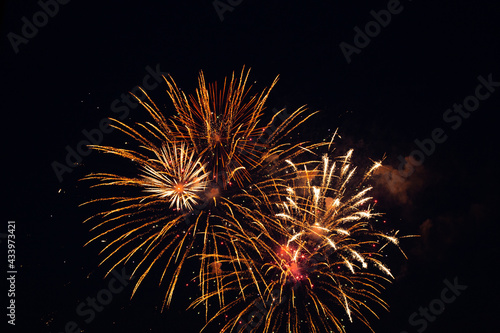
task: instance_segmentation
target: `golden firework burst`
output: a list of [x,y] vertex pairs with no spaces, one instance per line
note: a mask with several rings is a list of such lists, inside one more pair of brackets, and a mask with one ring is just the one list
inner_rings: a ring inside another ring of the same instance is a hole
[[[220,179],[224,187],[233,178],[241,188],[244,181],[250,181],[252,177],[251,170],[261,165],[272,155],[282,151],[284,146],[277,144],[279,138],[287,134],[310,117],[313,113],[309,114],[292,126],[293,122],[298,119],[307,109],[300,108],[287,117],[277,127],[273,123],[283,110],[275,114],[269,123],[264,123],[264,117],[265,104],[271,90],[277,82],[278,78],[273,81],[269,88],[265,88],[259,93],[251,95],[250,91],[252,87],[247,85],[250,70],[243,68],[238,78],[233,72],[230,79],[226,78],[219,89],[217,82],[207,85],[203,72],[199,74],[198,85],[195,94],[187,96],[178,88],[174,80],[170,76],[166,81],[168,85],[168,93],[178,114],[172,119],[170,129],[175,140],[184,140],[190,143],[198,153],[209,164],[214,179]],[[266,132],[270,134],[268,138],[263,139]]]
[[[256,185],[255,195],[248,193],[243,196],[249,201],[245,206],[234,205],[239,224],[231,220],[219,234],[219,240],[225,232],[227,241],[237,240],[239,246],[235,251],[204,255],[204,259],[217,262],[219,270],[205,272],[206,289],[215,284],[213,292],[207,292],[193,303],[192,308],[207,303],[213,296],[219,300],[220,309],[208,323],[223,315],[233,314],[221,331],[249,332],[271,332],[284,329],[288,332],[346,331],[343,320],[352,321],[355,317],[370,328],[367,312],[375,315],[374,304],[386,309],[387,305],[380,297],[384,284],[393,278],[392,274],[382,261],[382,249],[389,243],[399,246],[395,234],[388,234],[377,230],[373,220],[378,214],[373,211],[372,198],[367,195],[372,188],[363,184],[380,165],[378,161],[355,184],[356,169],[350,162],[352,150],[332,163],[326,154],[321,161],[311,161],[295,164],[288,160],[288,173],[284,177]],[[244,229],[239,227],[246,220]]]
[[[118,156],[133,163],[137,174],[131,178],[117,173],[92,173],[84,179],[98,182],[93,187],[115,188],[110,196],[92,200],[86,203],[107,202],[111,205],[87,220],[99,221],[91,230],[101,230],[91,241],[100,240],[108,243],[102,252],[107,256],[102,262],[116,260],[110,270],[124,262],[136,262],[134,275],[140,274],[134,293],[152,268],[165,257],[169,258],[161,277],[162,281],[171,267],[174,271],[163,305],[169,306],[182,267],[200,235],[204,255],[216,254],[217,249],[207,244],[206,236],[201,233],[220,229],[224,218],[209,218],[210,203],[222,199],[222,192],[233,178],[242,189],[244,179],[250,179],[250,171],[261,173],[265,166],[280,156],[297,156],[307,149],[323,145],[300,143],[292,145],[279,141],[315,113],[304,115],[306,108],[302,107],[285,117],[286,109],[275,112],[266,125],[261,125],[264,107],[270,88],[257,95],[248,96],[250,88],[246,87],[249,72],[243,69],[239,78],[233,75],[230,81],[225,80],[223,87],[219,92],[216,82],[208,88],[201,72],[196,97],[187,98],[170,77],[165,79],[169,87],[168,91],[178,115],[170,118],[165,115],[145,92],[146,100],[137,99],[148,112],[154,121],[132,125],[112,118],[112,126],[132,139],[130,148],[121,148],[109,146],[91,146],[94,150]],[[217,265],[207,260],[201,260],[201,271],[213,271]],[[221,207],[230,207],[231,196],[238,192],[233,190]],[[218,234],[214,233],[213,240],[217,244]],[[275,123],[278,117],[283,118],[280,124]]]
[[139,185],[144,187],[144,191],[166,199],[170,202],[170,207],[175,206],[177,210],[193,210],[193,204],[198,202],[207,185],[208,174],[205,170],[205,165],[202,165],[199,157],[195,160],[195,151],[188,152],[183,144],[178,148],[174,142],[172,148],[168,144],[162,147],[161,152],[155,161],[154,166],[150,164],[144,166],[144,173],[142,181]]
[[[154,121],[131,126],[114,119],[111,125],[130,137],[137,147],[127,149],[108,146],[92,146],[96,150],[121,157],[134,165],[135,176],[125,176],[119,173],[92,173],[84,179],[98,182],[93,187],[112,190],[111,194],[88,202],[109,203],[108,207],[88,219],[98,221],[92,229],[99,233],[88,242],[100,240],[106,244],[102,251],[104,262],[113,261],[110,271],[120,264],[128,263],[134,266],[133,275],[139,275],[133,294],[153,268],[159,267],[160,282],[167,280],[168,286],[162,309],[170,304],[184,264],[190,258],[200,266],[198,277],[201,295],[189,307],[204,306],[207,325],[224,316],[226,323],[220,332],[264,331],[269,332],[284,329],[288,332],[344,331],[343,320],[357,319],[370,327],[366,312],[375,314],[374,306],[388,307],[380,297],[384,284],[392,279],[392,273],[383,262],[381,252],[389,244],[399,245],[398,232],[389,233],[378,230],[373,221],[377,215],[368,195],[371,189],[365,183],[380,163],[376,163],[360,177],[351,161],[352,151],[332,160],[330,149],[336,133],[328,143],[287,142],[290,133],[314,114],[301,107],[276,124],[276,119],[286,113],[285,108],[264,121],[265,102],[277,79],[259,93],[251,94],[247,85],[249,73],[244,67],[240,74],[225,79],[220,90],[217,83],[207,84],[201,71],[195,93],[187,96],[170,76],[165,79],[176,114],[169,117],[149,98],[139,101]],[[317,151],[326,147],[329,152],[320,158]],[[213,302],[217,302],[218,310],[211,312]],[[232,180],[238,185],[228,188]]]
[[[167,143],[157,149],[149,140],[146,151],[153,155],[149,158],[139,152],[114,147],[96,146],[94,149],[113,154],[129,160],[137,166],[137,176],[131,177],[110,173],[96,173],[86,176],[84,180],[98,181],[93,187],[112,187],[114,193],[122,192],[118,188],[126,188],[125,194],[121,196],[113,195],[89,201],[84,204],[108,202],[110,206],[87,220],[100,219],[92,229],[100,232],[86,244],[98,240],[108,243],[101,252],[105,257],[101,263],[114,259],[114,264],[108,273],[118,265],[125,262],[136,262],[133,274],[141,274],[133,293],[155,264],[163,259],[164,268],[161,281],[170,267],[178,274],[189,254],[190,246],[194,241],[193,235],[196,224],[186,225],[186,218],[193,208],[194,204],[201,201],[207,184],[208,174],[194,151],[190,151],[183,145],[171,144]],[[170,302],[178,277],[171,279],[165,301]]]

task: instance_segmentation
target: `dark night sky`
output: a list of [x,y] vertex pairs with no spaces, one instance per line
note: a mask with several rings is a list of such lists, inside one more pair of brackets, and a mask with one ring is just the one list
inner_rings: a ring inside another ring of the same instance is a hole
[[[88,324],[74,312],[78,304],[107,286],[104,268],[98,268],[98,246],[82,247],[89,238],[89,226],[81,224],[89,212],[77,206],[91,195],[77,179],[105,163],[96,152],[84,158],[81,165],[58,180],[51,166],[54,161],[65,162],[66,146],[75,147],[84,137],[82,131],[98,127],[101,119],[112,116],[111,103],[143,81],[147,66],[169,73],[186,92],[194,90],[199,69],[204,71],[208,81],[220,80],[244,65],[252,68],[251,77],[257,89],[268,86],[277,74],[281,77],[269,100],[268,108],[296,108],[304,104],[320,112],[300,134],[313,140],[321,140],[337,127],[342,135],[339,147],[354,147],[357,160],[364,162],[385,157],[386,168],[374,181],[379,208],[393,227],[407,234],[421,234],[421,238],[401,241],[410,260],[406,261],[395,253],[389,263],[398,279],[383,294],[392,311],[379,311],[380,320],[372,319],[375,332],[415,332],[421,327],[408,324],[411,314],[440,297],[444,278],[469,287],[426,328],[425,332],[489,332],[497,322],[498,274],[494,272],[498,259],[498,140],[500,83],[468,118],[459,123],[442,119],[447,110],[475,93],[479,76],[500,82],[499,5],[488,1],[401,1],[400,12],[347,63],[339,45],[342,41],[354,45],[355,27],[363,29],[373,18],[369,11],[386,9],[389,1],[353,2],[314,1],[306,2],[245,0],[226,13],[222,22],[210,1],[69,1],[15,52],[7,34],[22,34],[23,16],[31,20],[41,8],[37,1],[7,2],[3,7],[1,63],[4,165],[4,191],[3,220],[0,233],[6,234],[8,220],[16,220],[17,271],[17,331],[63,332],[66,323],[73,320],[86,332],[197,332],[202,326],[202,315],[184,309],[194,289],[181,287],[176,305],[166,314],[158,311],[165,288],[150,282],[129,302],[132,286],[128,286]],[[429,139],[434,129],[441,127],[447,137],[409,177],[398,176],[399,156],[406,157],[417,148],[415,140]],[[171,112],[163,83],[150,94]],[[146,120],[144,109],[130,109],[130,121]],[[120,143],[121,137],[115,132],[104,135],[104,144]],[[6,256],[5,238],[1,238],[2,262]],[[369,332],[356,326],[350,332]],[[2,296],[4,310],[6,297]]]

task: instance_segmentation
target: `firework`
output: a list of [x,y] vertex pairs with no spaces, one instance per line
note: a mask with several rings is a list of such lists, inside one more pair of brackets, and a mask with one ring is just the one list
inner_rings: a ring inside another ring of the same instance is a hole
[[[219,180],[225,187],[233,178],[241,188],[244,183],[252,180],[252,170],[259,167],[274,154],[283,154],[284,149],[288,144],[277,144],[279,138],[285,136],[315,113],[309,114],[299,121],[299,117],[305,112],[306,108],[300,108],[287,117],[276,128],[273,124],[283,110],[276,113],[268,123],[264,124],[264,117],[265,103],[271,90],[277,82],[278,76],[268,88],[258,94],[250,95],[252,86],[247,86],[249,72],[243,68],[238,78],[233,72],[231,79],[226,78],[220,90],[217,86],[217,82],[207,85],[203,72],[200,72],[196,94],[187,96],[178,88],[174,80],[170,77],[166,79],[168,87],[168,93],[178,114],[171,120],[169,128],[175,140],[187,141],[197,152],[209,164],[213,179]],[[264,134],[270,135],[264,141]]]
[[171,208],[174,204],[177,210],[185,209],[192,210],[193,206],[200,198],[198,194],[203,192],[206,188],[208,175],[205,171],[205,165],[201,165],[200,158],[194,161],[194,150],[190,154],[185,148],[183,144],[179,149],[174,145],[172,150],[167,146],[162,146],[161,155],[157,157],[159,162],[156,168],[149,165],[144,166],[145,175],[139,185],[144,187],[144,191],[152,193],[158,197],[167,199],[170,203]]
[[[98,221],[92,229],[99,233],[89,243],[98,240],[107,244],[102,253],[105,257],[102,263],[109,261],[114,263],[110,270],[123,263],[135,263],[134,275],[140,274],[134,293],[155,264],[162,265],[161,280],[168,279],[169,285],[163,306],[169,306],[183,264],[191,254],[192,249],[201,247],[200,253],[206,258],[217,255],[219,249],[208,244],[212,239],[216,245],[227,238],[219,229],[227,218],[209,217],[214,209],[222,215],[230,215],[230,198],[244,186],[243,181],[251,179],[250,172],[262,173],[263,167],[282,155],[297,156],[306,150],[323,145],[302,143],[293,145],[280,142],[281,138],[289,133],[314,113],[299,118],[306,110],[303,106],[287,117],[279,124],[275,124],[276,118],[287,111],[282,110],[274,114],[266,125],[259,125],[263,120],[264,103],[277,78],[269,89],[265,89],[258,95],[248,96],[249,90],[246,86],[249,72],[243,69],[239,78],[233,75],[230,81],[226,79],[220,91],[215,83],[207,88],[204,77],[200,72],[199,87],[194,96],[186,97],[171,78],[165,78],[169,88],[168,92],[177,113],[174,117],[167,117],[148,96],[145,101],[138,99],[154,121],[131,126],[113,118],[112,126],[128,136],[138,149],[103,146],[91,146],[94,150],[118,156],[130,162],[135,170],[135,175],[131,177],[116,173],[93,173],[84,178],[98,183],[92,187],[110,188],[112,194],[86,203],[109,203],[110,207],[87,219]],[[202,259],[200,272],[213,271],[217,266],[217,261]],[[221,192],[234,179],[239,186],[222,197]],[[217,200],[222,200],[221,209],[215,208]],[[210,240],[205,236],[209,233],[214,234]],[[121,197],[115,193],[124,193]]]
[[212,293],[208,292],[193,303],[192,307],[207,303],[211,297],[219,298],[220,308],[212,320],[228,313],[237,313],[228,321],[221,331],[254,331],[273,332],[284,329],[288,332],[297,332],[345,331],[345,321],[352,321],[356,318],[370,327],[366,312],[375,314],[374,305],[387,309],[387,304],[379,297],[385,282],[389,282],[393,277],[389,269],[383,264],[381,250],[389,243],[398,245],[396,236],[375,230],[373,218],[377,215],[370,204],[369,187],[364,187],[364,183],[375,169],[380,166],[379,161],[355,184],[356,172],[350,161],[352,151],[333,162],[325,155],[320,162],[311,161],[295,164],[288,160],[288,176],[257,185],[256,194],[245,194],[246,199],[254,204],[238,207],[240,220],[247,220],[245,231],[230,221],[224,231],[228,240],[237,240],[239,245],[238,252],[217,256],[219,271],[206,273],[205,280],[218,286]]
[[[374,212],[365,182],[381,163],[377,163],[360,177],[351,162],[352,151],[331,161],[330,155],[335,133],[329,142],[314,143],[306,142],[290,143],[283,139],[313,115],[304,106],[291,113],[277,125],[275,120],[287,111],[278,111],[265,123],[264,118],[265,103],[276,80],[260,93],[252,95],[247,84],[249,72],[243,68],[240,75],[225,79],[220,90],[216,83],[207,85],[201,71],[195,95],[186,95],[169,76],[165,79],[176,114],[168,118],[149,97],[139,101],[154,121],[131,126],[114,119],[111,125],[130,137],[137,147],[127,149],[108,146],[91,146],[96,150],[121,157],[133,165],[134,175],[126,176],[120,173],[93,173],[84,178],[98,183],[92,185],[111,192],[87,203],[109,203],[108,207],[88,219],[98,221],[92,229],[98,233],[89,243],[98,240],[106,244],[101,252],[104,257],[103,262],[112,262],[111,272],[116,266],[126,263],[134,265],[133,275],[139,275],[133,294],[152,270],[159,269],[160,283],[167,280],[168,286],[162,309],[170,305],[184,264],[189,258],[199,265],[200,295],[189,307],[204,306],[207,325],[223,316],[226,323],[221,332],[262,331],[269,332],[285,329],[290,332],[344,331],[343,320],[352,321],[358,319],[370,328],[366,313],[374,313],[373,304],[388,308],[379,295],[386,281],[390,281],[392,274],[382,261],[381,251],[389,244],[399,245],[398,232],[388,233],[377,230],[373,222]],[[327,148],[328,153],[319,159],[316,151]],[[213,314],[208,307],[217,302],[218,310]]]
[[[105,257],[101,263],[111,260],[115,262],[108,273],[118,265],[125,262],[137,262],[133,274],[141,272],[141,276],[135,287],[134,292],[151,269],[154,263],[161,259],[166,253],[171,254],[170,259],[164,263],[163,278],[168,269],[173,267],[177,275],[189,253],[189,246],[186,250],[186,245],[193,242],[192,234],[196,224],[185,227],[184,219],[195,203],[201,200],[207,185],[208,174],[199,159],[195,159],[194,151],[189,151],[184,145],[166,144],[157,149],[150,141],[146,150],[154,157],[148,158],[142,154],[125,149],[104,146],[94,147],[94,149],[113,154],[129,160],[137,165],[137,175],[133,177],[107,173],[97,173],[88,175],[85,179],[99,182],[92,187],[114,187],[113,193],[118,192],[117,187],[126,188],[126,195],[120,196],[113,195],[89,201],[85,204],[100,202],[111,202],[110,208],[93,216],[87,220],[100,218],[99,223],[91,229],[101,230],[98,235],[87,243],[99,240],[107,244],[101,252]],[[170,283],[165,302],[170,302],[177,279],[173,278]]]

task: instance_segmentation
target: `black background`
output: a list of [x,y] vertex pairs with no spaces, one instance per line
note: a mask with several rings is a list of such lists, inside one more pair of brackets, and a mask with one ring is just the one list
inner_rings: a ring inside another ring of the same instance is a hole
[[[78,181],[85,174],[108,163],[94,152],[60,182],[51,167],[54,161],[64,163],[67,145],[74,148],[84,138],[81,130],[97,128],[101,119],[112,116],[111,102],[141,83],[149,66],[170,73],[185,91],[193,92],[199,70],[203,70],[209,82],[220,80],[245,66],[252,68],[251,77],[257,90],[269,85],[277,74],[281,77],[268,102],[268,110],[285,107],[293,109],[305,104],[322,112],[305,127],[301,136],[320,141],[338,127],[342,137],[338,147],[353,147],[360,162],[385,157],[386,170],[398,169],[398,156],[407,156],[417,148],[413,140],[429,138],[434,128],[443,128],[448,138],[397,188],[380,178],[375,189],[380,210],[391,225],[406,234],[421,234],[421,238],[401,241],[409,261],[395,253],[389,264],[397,278],[382,295],[392,308],[371,321],[375,332],[417,332],[407,321],[411,314],[440,296],[446,278],[469,287],[426,328],[425,332],[491,332],[497,323],[498,275],[494,270],[498,262],[498,135],[499,87],[455,130],[442,120],[445,111],[474,93],[480,75],[500,82],[499,4],[485,1],[402,1],[403,10],[348,63],[339,46],[341,42],[353,44],[355,26],[362,28],[373,19],[369,12],[387,8],[387,1],[341,2],[245,1],[224,13],[221,21],[211,1],[72,1],[59,7],[59,12],[15,53],[7,36],[10,32],[21,34],[23,15],[30,20],[41,7],[34,1],[4,3],[1,50],[3,178],[3,219],[1,233],[7,233],[7,220],[16,220],[17,273],[17,331],[62,332],[66,323],[73,320],[86,332],[197,332],[203,326],[203,314],[184,310],[195,288],[182,286],[173,309],[163,313],[159,311],[165,287],[150,281],[129,301],[132,287],[128,286],[88,324],[74,312],[78,304],[107,286],[106,267],[99,267],[98,246],[82,247],[90,239],[89,226],[81,223],[90,213],[77,206],[90,197],[89,190]],[[169,112],[173,112],[162,85],[150,93]],[[130,111],[130,122],[146,120],[144,109],[136,108]],[[123,139],[115,132],[104,135],[104,144],[119,144]],[[6,262],[6,240],[2,238],[2,251]],[[2,308],[6,307],[6,291],[2,291]],[[369,332],[355,325],[351,331]],[[207,331],[218,332],[216,324]]]

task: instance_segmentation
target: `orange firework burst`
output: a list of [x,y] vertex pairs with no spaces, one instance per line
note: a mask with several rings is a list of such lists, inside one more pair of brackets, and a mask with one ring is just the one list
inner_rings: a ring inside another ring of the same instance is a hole
[[[137,262],[133,275],[141,274],[133,293],[155,264],[161,262],[164,267],[162,281],[170,268],[174,270],[165,299],[166,307],[170,304],[180,271],[200,235],[203,243],[201,254],[208,257],[219,249],[208,244],[207,233],[213,233],[211,240],[218,244],[218,238],[227,239],[221,231],[221,225],[227,222],[227,218],[209,218],[210,203],[222,199],[221,207],[229,209],[220,214],[230,213],[231,200],[223,197],[221,192],[234,177],[238,185],[243,186],[242,181],[251,179],[249,170],[262,170],[264,162],[277,159],[281,156],[297,156],[306,150],[323,145],[301,143],[293,145],[280,142],[280,138],[289,133],[313,114],[298,118],[307,110],[303,107],[290,114],[278,125],[274,124],[276,118],[287,111],[282,110],[274,114],[266,125],[259,127],[263,116],[264,104],[271,88],[265,89],[259,95],[249,96],[246,86],[248,71],[243,70],[239,78],[232,77],[229,83],[225,80],[222,90],[218,91],[216,84],[206,87],[204,76],[200,72],[199,87],[195,96],[186,97],[177,87],[171,78],[167,81],[169,94],[179,115],[168,119],[148,96],[147,101],[138,100],[148,112],[154,121],[130,126],[114,118],[111,126],[124,133],[140,146],[138,150],[104,146],[91,146],[96,150],[121,157],[134,164],[137,172],[134,177],[123,176],[119,173],[93,173],[84,178],[98,182],[95,186],[116,188],[110,196],[87,202],[109,202],[112,206],[88,219],[100,220],[92,230],[97,229],[101,232],[90,241],[100,240],[109,243],[102,251],[106,256],[103,261],[115,260],[113,267],[125,262]],[[218,263],[203,258],[200,271],[218,271]],[[114,194],[119,190],[124,195],[120,196]],[[228,241],[228,246],[236,246]],[[268,137],[263,140],[264,132]]]
[[[363,183],[380,164],[376,162],[357,184],[352,184],[356,173],[350,162],[351,150],[332,164],[326,155],[321,162],[309,161],[297,165],[288,160],[289,169],[286,177],[258,185],[256,195],[244,195],[252,204],[237,207],[242,219],[250,222],[244,232],[230,224],[227,228],[227,239],[237,239],[241,247],[238,253],[219,257],[220,268],[217,274],[206,272],[206,281],[217,282],[218,289],[199,298],[191,306],[206,305],[211,297],[219,297],[220,309],[209,323],[220,315],[237,312],[220,331],[274,332],[284,328],[288,332],[346,331],[342,312],[348,321],[357,318],[370,328],[366,312],[376,315],[369,302],[387,309],[387,305],[379,296],[384,283],[394,277],[381,260],[381,252],[387,243],[399,244],[395,234],[386,234],[375,229],[373,218],[379,214],[374,213],[367,194],[371,188],[363,188]],[[238,296],[231,300],[234,290],[238,290]]]
[[144,165],[145,175],[141,184],[146,192],[152,193],[161,198],[166,198],[170,203],[170,207],[175,205],[178,210],[186,209],[192,210],[192,205],[200,199],[199,194],[203,192],[206,188],[208,175],[205,171],[205,166],[201,164],[199,157],[195,162],[194,151],[188,152],[182,144],[179,148],[174,144],[172,149],[167,145],[162,147],[161,154],[158,158],[158,162],[156,168],[149,165]]
[[165,302],[170,302],[177,280],[177,276],[189,254],[189,250],[194,242],[193,234],[197,224],[186,226],[185,219],[195,203],[199,202],[204,194],[208,176],[199,159],[194,159],[195,151],[190,151],[183,145],[179,146],[167,143],[160,148],[156,148],[149,140],[147,150],[155,157],[148,158],[140,153],[125,149],[103,146],[93,147],[95,149],[123,157],[138,165],[137,177],[126,177],[118,174],[100,173],[91,174],[83,179],[98,181],[93,187],[124,187],[130,190],[123,196],[112,195],[108,197],[92,200],[86,203],[101,202],[111,202],[111,207],[87,219],[102,219],[93,229],[101,230],[99,234],[89,242],[100,240],[109,244],[100,252],[106,256],[103,261],[116,260],[110,271],[122,262],[137,261],[133,274],[137,274],[142,270],[141,276],[134,289],[134,293],[155,262],[159,261],[166,254],[170,254],[164,264],[163,278],[169,268],[175,269],[175,278],[171,279]]
[[[268,332],[284,329],[288,332],[344,331],[343,316],[351,322],[356,317],[370,328],[365,312],[373,313],[372,304],[388,308],[379,295],[384,283],[393,277],[381,259],[381,252],[389,242],[399,247],[397,234],[377,231],[372,219],[375,215],[365,182],[381,163],[377,163],[358,180],[351,162],[351,151],[333,161],[326,155],[318,161],[317,149],[327,146],[329,151],[335,135],[327,142],[316,143],[300,142],[292,144],[282,139],[315,113],[306,114],[303,106],[275,125],[275,121],[285,110],[275,113],[266,124],[263,120],[266,99],[278,79],[260,93],[251,95],[247,86],[249,72],[243,69],[240,75],[225,79],[220,90],[216,83],[207,85],[201,72],[195,94],[186,96],[177,86],[171,77],[165,79],[177,115],[168,118],[149,97],[144,101],[139,100],[154,121],[131,126],[114,119],[112,126],[130,137],[141,148],[136,150],[104,146],[92,146],[96,150],[118,156],[134,164],[136,175],[129,177],[116,173],[93,173],[84,178],[98,182],[95,186],[113,189],[112,195],[88,202],[108,202],[111,206],[88,219],[99,220],[94,227],[99,233],[90,242],[97,240],[107,243],[102,251],[105,261],[115,261],[109,271],[121,263],[135,263],[133,275],[139,275],[133,294],[155,266],[161,268],[160,281],[168,280],[168,287],[163,306],[169,306],[184,263],[190,258],[199,265],[199,284],[201,295],[189,307],[205,306],[207,325],[224,315],[226,323],[221,332],[263,331]],[[215,299],[219,309],[212,317],[208,308]],[[227,187],[233,179],[237,186]],[[305,155],[315,155],[311,162]]]
[[250,95],[251,86],[247,87],[249,72],[243,68],[239,78],[233,74],[230,80],[226,78],[221,89],[218,89],[217,82],[207,85],[203,72],[200,72],[198,87],[195,94],[187,97],[177,86],[171,77],[167,80],[168,92],[178,114],[172,121],[170,128],[175,139],[189,142],[203,159],[209,163],[214,179],[220,179],[224,185],[233,178],[241,188],[244,182],[252,179],[251,170],[259,166],[273,154],[280,150],[281,146],[275,147],[279,135],[285,135],[313,114],[306,117],[294,126],[290,126],[295,119],[304,112],[305,108],[300,108],[283,121],[272,133],[268,139],[262,140],[263,134],[271,128],[272,123],[278,114],[267,124],[263,124],[263,118],[265,107],[265,103],[271,90],[277,82],[277,77],[269,87],[258,94]]

